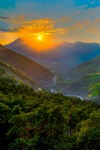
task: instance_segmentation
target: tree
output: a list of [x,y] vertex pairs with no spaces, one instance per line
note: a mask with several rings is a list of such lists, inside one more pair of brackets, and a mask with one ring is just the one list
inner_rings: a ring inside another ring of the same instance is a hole
[[99,83],[92,85],[89,90],[89,95],[87,96],[91,97],[100,96],[100,83]]

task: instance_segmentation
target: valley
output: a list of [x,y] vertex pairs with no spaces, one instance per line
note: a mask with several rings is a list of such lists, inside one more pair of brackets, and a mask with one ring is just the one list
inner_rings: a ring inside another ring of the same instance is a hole
[[51,70],[55,71],[56,72],[60,72],[65,74],[66,72],[75,67],[79,65],[100,55],[100,44],[96,43],[90,43],[78,42],[72,43],[64,42],[55,47],[51,49],[48,49],[44,51],[40,51],[35,49],[34,46],[32,47],[28,44],[27,43],[23,38],[18,38],[18,39],[14,41],[8,45],[6,45],[6,47],[14,51],[23,55],[32,60],[37,62],[42,65],[43,65]]
[[[48,86],[48,90],[50,90],[50,91],[55,93],[58,92],[65,94],[63,95],[78,97],[81,99],[92,100],[92,97],[90,98],[89,99],[90,87],[97,83],[100,83],[100,56],[97,57],[89,61],[87,61],[75,67],[64,74],[55,71],[56,73],[55,72],[56,83],[55,81],[52,85]],[[100,101],[96,98],[98,98],[99,94],[98,96],[94,98],[93,96],[93,99],[97,99],[98,102]]]
[[[72,66],[68,65],[68,62],[70,65],[71,61],[72,60],[65,60],[61,62],[61,60],[57,59],[54,57],[55,63],[52,62],[52,59],[47,60],[49,61],[44,60],[45,63],[40,63],[43,65],[41,65],[38,63],[34,62],[34,60],[30,60],[28,57],[29,57],[28,52],[27,57],[22,55],[23,54],[19,54],[2,46],[0,46],[0,59],[6,63],[12,66],[13,70],[17,70],[15,71],[20,73],[16,76],[16,79],[21,80],[34,88],[34,90],[39,91],[46,90],[51,92],[52,93],[61,93],[67,96],[77,97],[83,100],[83,99],[87,99],[87,100],[91,99],[92,101],[92,96],[90,99],[89,96],[89,90],[92,85],[100,82],[100,76],[99,78],[100,68],[100,60],[99,51],[97,48],[97,57],[94,58],[90,60],[86,61],[76,65],[76,63],[72,62],[73,64]],[[76,58],[78,63],[80,59],[80,54],[78,59],[78,57]],[[41,58],[45,56],[46,56],[46,54],[42,54]],[[19,76],[23,73],[23,78],[22,78]],[[34,58],[36,56],[33,52],[32,57],[34,54]],[[77,44],[81,44],[85,45],[86,44],[80,43]],[[89,59],[91,58],[91,54],[89,57]],[[100,46],[96,44],[95,44],[93,45]],[[24,78],[27,78],[27,80],[23,79]],[[21,50],[21,46],[20,44],[20,48]],[[60,57],[60,53],[59,56],[58,58]],[[48,54],[47,57],[48,59]],[[64,63],[63,65],[61,64]],[[16,56],[16,60],[15,58]],[[67,62],[67,66],[66,65]]]
[[0,150],[100,150],[100,0],[0,0]]

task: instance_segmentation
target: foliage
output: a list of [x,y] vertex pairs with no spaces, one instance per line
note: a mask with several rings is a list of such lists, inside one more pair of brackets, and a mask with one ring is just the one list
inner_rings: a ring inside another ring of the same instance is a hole
[[42,92],[36,92],[30,87],[22,83],[19,83],[15,80],[11,78],[7,79],[8,78],[0,78],[0,149],[3,150],[81,150],[99,150],[100,148],[100,105],[94,102],[88,101],[81,101],[80,99],[73,97],[66,97],[59,93],[55,94],[44,91]]
[[97,83],[95,84],[90,87],[89,96],[90,97],[100,96],[100,83]]

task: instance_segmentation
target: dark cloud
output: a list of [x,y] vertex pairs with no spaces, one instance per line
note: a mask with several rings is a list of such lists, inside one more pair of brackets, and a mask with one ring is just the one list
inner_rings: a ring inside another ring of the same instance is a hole
[[19,28],[7,28],[9,29],[1,27],[0,30],[0,31],[5,32],[15,32],[19,31]]
[[0,19],[3,20],[10,20],[10,18],[8,17],[0,16]]

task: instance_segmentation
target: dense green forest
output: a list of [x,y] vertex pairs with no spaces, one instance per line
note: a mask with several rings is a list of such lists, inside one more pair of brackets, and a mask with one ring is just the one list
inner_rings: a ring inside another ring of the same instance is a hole
[[0,77],[0,150],[99,150],[100,148],[100,105],[94,102],[82,100],[74,97],[66,97],[59,93],[55,94],[44,91],[40,92],[36,92],[30,87],[20,82],[19,84],[14,78],[8,77],[10,78],[4,77]]

